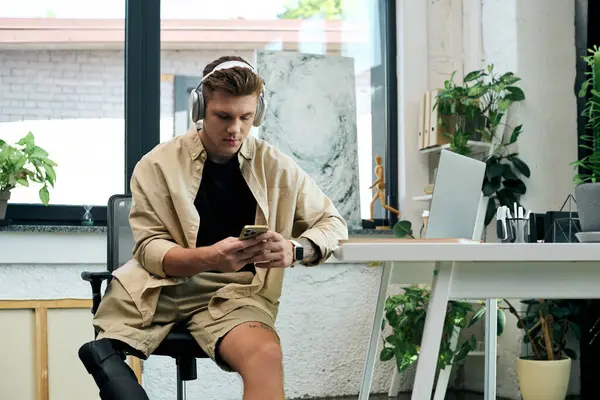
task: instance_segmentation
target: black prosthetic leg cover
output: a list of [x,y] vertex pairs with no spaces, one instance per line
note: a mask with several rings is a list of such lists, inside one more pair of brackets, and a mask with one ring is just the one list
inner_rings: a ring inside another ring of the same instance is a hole
[[101,339],[84,344],[79,350],[79,357],[86,369],[93,377],[100,391],[99,395],[102,400],[150,400],[141,386],[140,386],[134,373],[115,349],[109,339]]

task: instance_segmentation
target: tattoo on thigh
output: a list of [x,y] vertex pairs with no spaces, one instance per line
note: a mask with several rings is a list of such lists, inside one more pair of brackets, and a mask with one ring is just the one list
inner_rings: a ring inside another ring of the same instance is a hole
[[261,328],[269,330],[272,330],[272,328],[268,325],[262,322],[253,322],[249,324],[250,329],[251,328]]

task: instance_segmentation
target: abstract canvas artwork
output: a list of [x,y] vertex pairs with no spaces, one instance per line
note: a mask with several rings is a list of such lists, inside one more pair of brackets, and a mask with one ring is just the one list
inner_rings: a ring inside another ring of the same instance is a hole
[[267,104],[266,118],[257,135],[288,155],[307,173],[332,200],[338,210],[351,226],[360,223],[360,208],[357,136],[357,128],[354,62],[352,58],[340,56],[330,56],[284,52],[261,51],[257,53],[257,71],[265,81],[265,97]]

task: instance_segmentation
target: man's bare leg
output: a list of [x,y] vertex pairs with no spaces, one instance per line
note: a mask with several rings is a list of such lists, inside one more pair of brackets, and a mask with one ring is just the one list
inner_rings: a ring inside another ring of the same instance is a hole
[[234,328],[221,340],[218,351],[221,358],[232,368],[240,374],[243,380],[244,388],[243,400],[285,400],[283,377],[282,353],[278,337],[269,326],[260,322],[247,322]]

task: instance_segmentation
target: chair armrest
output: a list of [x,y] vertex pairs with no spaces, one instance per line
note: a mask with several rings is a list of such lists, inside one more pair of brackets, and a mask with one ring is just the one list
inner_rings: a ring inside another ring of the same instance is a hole
[[95,314],[99,306],[102,297],[101,292],[101,285],[104,280],[109,280],[112,274],[108,271],[95,272],[85,271],[80,275],[84,281],[90,282],[92,290],[92,306],[91,310],[92,314]]

